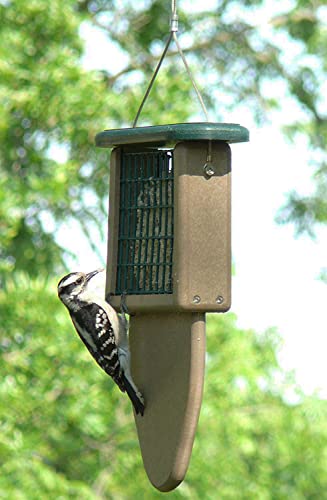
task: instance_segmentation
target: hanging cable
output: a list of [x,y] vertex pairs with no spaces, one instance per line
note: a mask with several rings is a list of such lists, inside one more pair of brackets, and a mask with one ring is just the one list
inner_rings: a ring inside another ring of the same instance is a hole
[[208,113],[202,97],[200,92],[197,86],[193,76],[187,62],[184,54],[178,41],[178,40],[177,36],[175,32],[173,32],[173,37],[177,47],[180,55],[183,61],[185,67],[197,96],[207,121],[209,121]]
[[143,108],[143,107],[152,88],[153,84],[160,69],[162,63],[166,54],[173,36],[173,32],[171,32],[167,41],[166,45],[152,77],[145,94],[139,108],[136,116],[133,123],[133,128],[135,128],[139,117]]
[[176,0],[172,0],[171,7],[170,33],[162,54],[146,91],[136,115],[133,124],[133,128],[135,128],[137,124],[138,119],[141,113],[145,103],[149,95],[153,85],[167,52],[172,39],[174,39],[176,45],[194,89],[198,98],[201,107],[207,121],[209,121],[208,113],[204,102],[200,92],[197,86],[194,78],[189,67],[184,54],[180,45],[177,37],[178,27],[177,2]]

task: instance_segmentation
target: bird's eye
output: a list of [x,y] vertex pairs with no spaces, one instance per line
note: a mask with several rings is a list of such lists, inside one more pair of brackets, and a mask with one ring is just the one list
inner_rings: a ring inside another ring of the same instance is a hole
[[83,278],[81,277],[76,280],[76,284],[81,284],[83,280]]

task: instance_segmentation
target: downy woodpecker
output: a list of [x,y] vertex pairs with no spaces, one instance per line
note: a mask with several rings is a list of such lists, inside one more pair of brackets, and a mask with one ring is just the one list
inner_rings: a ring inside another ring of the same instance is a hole
[[128,324],[124,309],[119,317],[116,312],[105,300],[92,291],[91,279],[103,270],[96,270],[86,274],[82,272],[72,272],[62,278],[58,284],[58,296],[68,310],[77,333],[95,360],[106,373],[111,376],[122,392],[126,391],[134,407],[136,413],[143,416],[144,410],[144,399],[133,382],[130,371],[130,355],[127,336]]

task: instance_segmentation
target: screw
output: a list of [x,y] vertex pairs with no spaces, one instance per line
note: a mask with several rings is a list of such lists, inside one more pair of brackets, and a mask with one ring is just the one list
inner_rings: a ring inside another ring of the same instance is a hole
[[195,304],[199,304],[201,300],[201,297],[199,295],[195,295],[193,298],[193,303]]
[[215,171],[211,163],[206,163],[203,168],[204,170],[205,175],[210,178],[211,177],[215,174]]
[[218,295],[216,299],[216,303],[220,305],[221,304],[225,301],[224,300],[223,296],[219,295]]

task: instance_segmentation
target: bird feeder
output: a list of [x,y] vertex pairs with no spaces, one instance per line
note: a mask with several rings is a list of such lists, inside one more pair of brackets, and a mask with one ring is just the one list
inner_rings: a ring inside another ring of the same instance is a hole
[[145,416],[134,415],[145,469],[152,484],[161,491],[168,491],[176,487],[183,479],[187,471],[202,400],[205,360],[205,312],[226,312],[231,306],[231,153],[229,143],[248,141],[248,129],[236,124],[216,123],[188,123],[180,124],[109,130],[99,133],[96,138],[97,147],[113,148],[110,164],[110,195],[106,295],[112,306],[119,312],[122,294],[126,295],[126,302],[130,315],[130,341],[132,373],[135,382],[145,398]]

